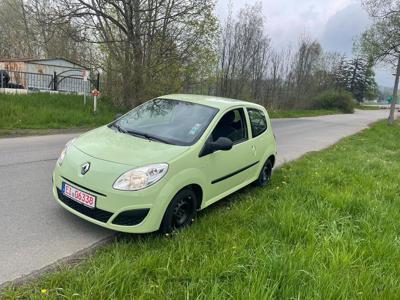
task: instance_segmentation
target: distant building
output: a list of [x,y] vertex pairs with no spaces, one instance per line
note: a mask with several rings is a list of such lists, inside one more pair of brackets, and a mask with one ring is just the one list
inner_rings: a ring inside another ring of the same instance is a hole
[[[15,84],[22,85],[25,89],[33,91],[41,91],[56,90],[61,92],[76,93],[90,92],[91,88],[89,82],[83,80],[84,74],[89,74],[89,69],[81,65],[69,60],[61,58],[37,59],[0,59],[0,70],[5,70],[8,74],[10,78],[9,82]],[[54,85],[56,81],[56,87]]]

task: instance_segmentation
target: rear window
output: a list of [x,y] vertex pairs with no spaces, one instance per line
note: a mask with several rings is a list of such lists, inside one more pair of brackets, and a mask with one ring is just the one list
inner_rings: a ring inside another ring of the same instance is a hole
[[251,108],[246,110],[248,111],[252,132],[252,137],[256,137],[260,135],[267,130],[267,124],[265,114],[260,110]]

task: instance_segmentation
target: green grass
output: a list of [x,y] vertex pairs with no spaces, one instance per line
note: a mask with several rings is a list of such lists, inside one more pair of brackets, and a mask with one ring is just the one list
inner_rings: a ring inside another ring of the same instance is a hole
[[318,109],[314,110],[268,110],[268,111],[270,118],[290,118],[309,117],[327,115],[338,114],[342,114],[342,112],[338,110],[334,109],[330,110],[321,109]]
[[360,104],[355,107],[356,109],[365,110],[381,110],[380,105],[368,105]]
[[247,188],[212,207],[202,212],[193,226],[173,236],[165,237],[154,234],[137,236],[124,236],[116,242],[99,250],[92,256],[77,266],[62,266],[58,272],[48,274],[28,285],[7,288],[0,297],[5,299],[26,298],[42,298],[41,290],[46,289],[46,299],[228,299],[266,299],[270,298],[293,299],[343,299],[347,298],[384,299],[398,298],[400,294],[400,200],[399,186],[400,160],[400,123],[390,127],[383,121],[362,133],[348,138],[326,150],[308,155],[277,170],[270,185],[264,189]]
[[[99,126],[107,123],[114,119],[116,112],[123,112],[123,109],[118,109],[111,105],[111,101],[106,98],[100,98],[98,105],[98,113],[93,115],[93,101],[91,97],[88,97],[88,103],[85,107],[83,104],[83,96],[57,94],[37,93],[38,94],[20,95],[12,95],[0,94],[0,135],[10,134],[11,133],[22,134],[39,133],[49,129],[90,128]],[[336,110],[295,110],[291,111],[270,111],[271,118],[312,116],[340,113]]]
[[84,107],[83,100],[83,96],[40,93],[35,94],[23,95],[10,95],[0,94],[0,127],[3,131],[19,129],[49,129],[95,127],[105,124],[114,119],[117,111],[111,104],[107,98],[100,98],[98,105],[98,114],[93,114],[92,98],[88,96],[88,104]]

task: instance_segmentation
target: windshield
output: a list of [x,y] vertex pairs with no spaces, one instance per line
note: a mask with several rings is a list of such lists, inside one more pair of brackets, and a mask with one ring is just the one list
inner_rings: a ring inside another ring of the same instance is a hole
[[164,99],[154,99],[143,104],[137,107],[111,125],[115,127],[120,131],[126,133],[156,141],[177,145],[192,145],[200,138],[218,111],[218,109],[203,105],[183,101]]

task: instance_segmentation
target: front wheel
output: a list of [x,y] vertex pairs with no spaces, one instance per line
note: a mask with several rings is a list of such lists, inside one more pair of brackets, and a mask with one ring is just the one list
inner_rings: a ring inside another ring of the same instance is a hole
[[256,186],[262,187],[267,185],[270,181],[272,174],[273,164],[271,160],[269,158],[265,163],[261,170],[258,178],[254,183],[255,187]]
[[160,228],[160,232],[165,234],[170,233],[174,231],[179,230],[191,224],[196,216],[197,212],[197,198],[195,193],[190,189],[184,189],[177,193],[172,200],[167,209],[164,215]]

